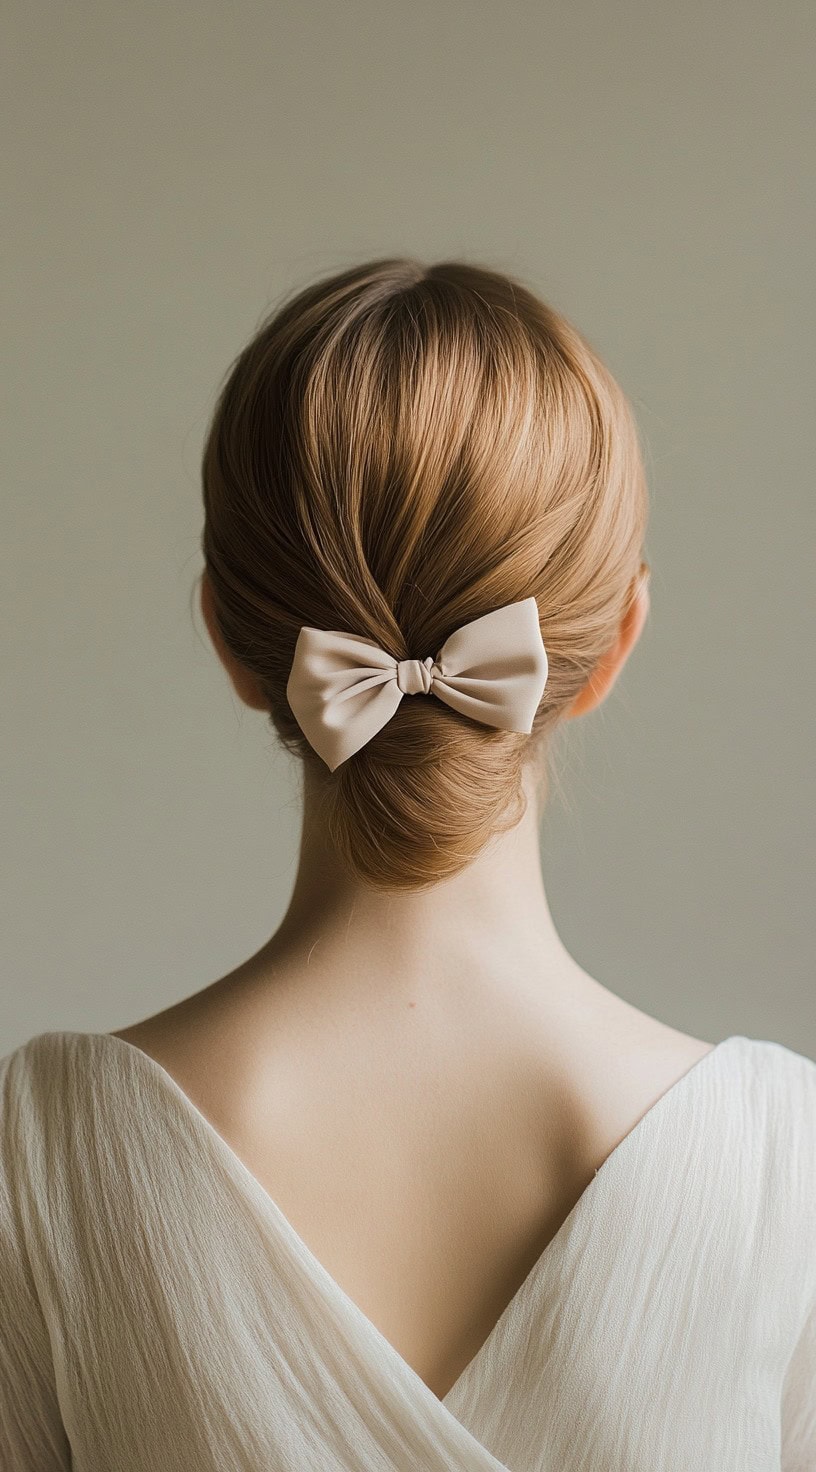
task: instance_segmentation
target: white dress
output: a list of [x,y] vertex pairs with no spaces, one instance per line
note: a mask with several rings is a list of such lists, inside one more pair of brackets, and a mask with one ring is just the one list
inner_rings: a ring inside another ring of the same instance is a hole
[[47,1031],[0,1059],[0,1468],[10,1472],[487,1472],[812,1472],[816,1469],[816,1061],[771,1041],[729,1036],[703,1057],[654,1104],[604,1162],[457,1383],[440,1401],[322,1266],[269,1195],[166,1070],[139,1048],[111,1034]]

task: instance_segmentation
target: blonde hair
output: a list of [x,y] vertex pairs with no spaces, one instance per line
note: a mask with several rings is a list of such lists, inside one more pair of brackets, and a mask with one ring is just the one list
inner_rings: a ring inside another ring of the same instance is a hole
[[[636,426],[623,391],[576,328],[519,282],[487,268],[455,261],[429,265],[402,258],[374,260],[301,289],[266,320],[228,370],[208,431],[202,465],[205,518],[202,545],[218,628],[234,658],[255,676],[283,746],[321,769],[328,834],[352,872],[379,890],[421,890],[464,869],[492,835],[512,827],[523,814],[522,763],[548,737],[613,642],[636,587],[647,515],[647,491]],[[471,618],[533,594],[537,600],[550,674],[531,736],[475,724],[429,695],[402,700],[395,715],[370,742],[330,775],[305,741],[284,695],[297,636],[302,625],[361,633],[400,659],[434,655],[449,634]]]

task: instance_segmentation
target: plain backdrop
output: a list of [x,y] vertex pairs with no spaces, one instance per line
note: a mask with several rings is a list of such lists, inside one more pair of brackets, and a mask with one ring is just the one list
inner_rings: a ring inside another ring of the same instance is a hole
[[298,773],[262,716],[239,706],[211,649],[191,590],[201,569],[199,457],[208,416],[227,365],[277,299],[318,276],[373,256],[461,257],[515,273],[572,319],[601,353],[632,399],[644,442],[652,505],[646,551],[652,567],[650,621],[609,702],[570,728],[542,837],[547,894],[562,939],[585,969],[640,1008],[704,1039],[736,1034],[774,1039],[816,1058],[814,975],[814,583],[813,298],[814,10],[802,0],[685,1],[657,6],[634,0],[289,3],[17,2],[6,7],[3,114],[5,436],[2,481],[3,836],[1,1054],[43,1029],[114,1030],[201,988],[254,952],[276,927],[290,895],[299,835]]

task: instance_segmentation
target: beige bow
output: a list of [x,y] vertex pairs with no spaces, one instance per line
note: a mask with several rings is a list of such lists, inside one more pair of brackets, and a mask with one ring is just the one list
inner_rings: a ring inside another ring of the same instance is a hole
[[547,680],[548,660],[541,634],[536,598],[529,597],[476,618],[451,634],[434,658],[398,660],[369,639],[353,634],[304,626],[299,631],[286,692],[289,704],[308,742],[332,771],[370,740],[391,719],[404,695],[433,693],[446,704],[477,722],[507,730],[529,733]]

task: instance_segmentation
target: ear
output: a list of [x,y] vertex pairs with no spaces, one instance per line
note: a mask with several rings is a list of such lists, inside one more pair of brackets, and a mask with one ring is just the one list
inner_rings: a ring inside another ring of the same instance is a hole
[[627,611],[622,618],[616,640],[609,650],[599,660],[587,683],[564,714],[567,719],[588,713],[602,702],[612,688],[631,651],[638,640],[647,616],[649,607],[648,572],[639,579],[636,593]]
[[269,705],[262,693],[255,677],[236,660],[225,644],[217,621],[211,585],[205,568],[201,578],[201,610],[209,634],[218,656],[228,675],[235,691],[241,701],[250,708],[264,711],[268,713]]

